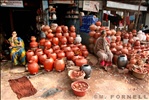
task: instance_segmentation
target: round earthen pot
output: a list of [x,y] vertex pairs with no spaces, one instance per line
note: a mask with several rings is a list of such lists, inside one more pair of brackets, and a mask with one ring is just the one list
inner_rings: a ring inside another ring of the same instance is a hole
[[75,26],[73,25],[71,25],[69,29],[71,32],[75,32],[76,30]]
[[63,33],[69,32],[68,31],[68,26],[63,26],[62,29]]
[[28,61],[30,61],[30,59],[34,54],[35,53],[31,50],[28,50],[26,53],[27,62]]
[[54,66],[54,62],[53,58],[47,58],[44,62],[44,69],[47,71],[52,71]]
[[32,61],[38,63],[38,56],[36,55],[32,55],[30,59]]
[[61,39],[62,35],[62,33],[56,33],[55,36],[59,39]]
[[54,52],[50,53],[49,53],[47,57],[49,58],[53,58],[54,62],[57,58],[57,54]]
[[88,63],[87,59],[83,58],[79,58],[75,60],[75,65],[81,67],[83,65],[87,64]]
[[53,33],[49,33],[46,35],[48,39],[52,39],[54,36],[54,34]]
[[61,44],[67,44],[67,38],[64,36],[63,35],[60,39]]
[[57,58],[64,58],[65,56],[65,52],[61,50],[57,52]]
[[56,29],[56,33],[61,33],[62,31],[61,25],[60,27],[59,25]]
[[95,31],[97,27],[95,24],[91,24],[89,27],[89,28],[91,31]]
[[30,47],[33,48],[38,47],[38,43],[36,41],[36,37],[35,36],[31,36],[31,38]]
[[69,36],[74,38],[75,39],[77,34],[75,33],[77,32],[71,32],[70,31]]
[[90,31],[89,34],[90,37],[94,37],[94,34],[97,32],[93,31]]
[[140,46],[140,44],[141,44],[139,40],[136,40],[134,43],[135,46]]
[[39,56],[39,62],[42,64],[44,64],[44,62],[47,58],[47,55],[45,54],[43,54]]
[[101,26],[101,21],[98,21],[94,24],[97,26]]
[[43,37],[40,41],[39,41],[41,46],[44,46],[45,40]]
[[69,34],[70,33],[66,32],[62,34],[64,35],[62,36],[65,36],[68,40]]
[[57,58],[54,62],[54,66],[55,70],[60,72],[64,70],[65,68],[65,63],[63,59],[58,58],[58,60]]
[[38,57],[43,54],[43,50],[39,48],[37,49],[36,49],[35,53]]
[[58,45],[59,44],[59,40],[58,37],[53,37],[52,40],[52,44],[54,45]]
[[69,41],[67,42],[71,44],[74,43],[74,38],[70,36],[69,36],[67,40]]
[[45,47],[44,52],[47,56],[48,54],[53,52],[53,49],[51,48],[46,48]]
[[71,49],[70,51],[66,51],[66,56],[68,60],[71,60],[75,54],[74,53]]
[[49,49],[49,47],[50,49],[52,45],[50,41],[50,40],[46,40],[44,44],[44,47]]
[[85,58],[88,57],[89,53],[87,49],[86,50],[82,50],[82,54]]
[[28,64],[27,63],[28,70],[30,73],[31,74],[37,74],[39,70],[39,66],[38,63],[31,60],[30,60]]
[[52,48],[55,53],[55,50],[60,50],[60,46],[59,45],[56,45],[52,46]]

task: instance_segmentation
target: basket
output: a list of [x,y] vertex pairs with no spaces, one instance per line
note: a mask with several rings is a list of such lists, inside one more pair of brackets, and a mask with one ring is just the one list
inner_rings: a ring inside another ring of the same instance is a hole
[[83,80],[85,75],[85,72],[84,71],[79,71],[83,73],[82,74],[82,75],[78,77],[75,77],[72,75],[74,71],[78,71],[80,70],[69,70],[68,73],[69,78],[73,81]]
[[133,69],[135,68],[132,68],[132,72],[133,76],[134,76],[139,79],[144,79],[147,74],[147,71],[143,73],[137,72]]

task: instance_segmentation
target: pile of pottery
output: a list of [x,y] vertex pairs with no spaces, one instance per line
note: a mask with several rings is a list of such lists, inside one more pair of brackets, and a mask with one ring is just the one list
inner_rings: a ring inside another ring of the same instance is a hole
[[77,66],[81,66],[88,63],[86,57],[87,57],[89,53],[85,45],[81,44],[81,39],[82,39],[79,34],[78,36],[75,31],[76,30],[74,26],[73,25],[68,28],[67,26],[57,26],[59,25],[51,26],[46,25],[42,27],[42,31],[45,33],[46,37],[47,38],[41,38],[39,42],[36,41],[36,37],[33,36],[31,37],[30,48],[26,53],[26,55],[28,63],[28,70],[31,74],[35,74],[38,73],[39,65],[43,65],[46,71],[52,71],[53,69],[53,68],[57,71],[63,71],[65,68],[65,60],[64,60],[66,57],[66,60],[72,60],[75,64]]

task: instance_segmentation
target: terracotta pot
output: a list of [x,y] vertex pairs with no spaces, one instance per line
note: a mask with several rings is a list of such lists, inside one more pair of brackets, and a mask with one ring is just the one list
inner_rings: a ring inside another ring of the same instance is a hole
[[73,51],[66,51],[66,56],[68,60],[71,60],[75,54],[74,53]]
[[86,50],[86,48],[87,50],[86,45],[81,45],[79,46],[80,50]]
[[121,36],[122,33],[119,31],[117,31],[116,34],[116,36]]
[[57,54],[54,52],[53,53],[49,53],[48,56],[48,58],[53,58],[54,62],[57,58]]
[[28,70],[30,73],[31,74],[37,74],[39,70],[39,66],[38,63],[35,62],[30,60],[28,64],[27,63]]
[[53,32],[52,31],[51,29],[48,29],[48,32],[47,30],[48,34]]
[[45,47],[44,52],[47,56],[48,54],[53,52],[53,49],[51,48],[46,48]]
[[50,41],[51,40],[46,40],[44,44],[45,48],[51,48],[51,44],[52,45]]
[[100,29],[100,32],[106,29],[105,28],[103,25]]
[[134,58],[130,58],[130,59],[129,63],[132,64],[136,64],[137,60]]
[[69,29],[71,32],[75,32],[76,30],[75,26],[73,25],[71,25]]
[[87,64],[88,63],[87,59],[83,58],[79,58],[75,60],[75,65],[81,67],[83,65]]
[[124,48],[121,49],[122,54],[128,54],[128,49]]
[[35,36],[31,36],[31,38],[30,47],[33,48],[38,47],[38,43],[36,41],[36,37]]
[[59,44],[59,40],[58,37],[53,37],[52,40],[52,44],[54,45],[58,45]]
[[71,51],[72,50],[71,47],[68,46],[63,48],[64,52]]
[[62,33],[56,33],[55,36],[59,39],[61,39],[62,35]]
[[129,34],[127,33],[125,33],[124,36],[125,39],[128,39],[129,38]]
[[85,58],[88,57],[89,53],[87,49],[86,50],[82,50],[82,54]]
[[124,47],[121,45],[117,45],[116,47],[117,51],[122,49]]
[[88,82],[87,84],[85,81],[81,81],[79,80],[77,81],[73,81],[75,82],[71,83],[71,87],[73,91],[73,93],[77,96],[82,97],[86,95],[86,92],[89,88]]
[[38,56],[36,55],[32,55],[30,58],[31,61],[38,63]]
[[45,40],[43,37],[40,41],[40,45],[43,46],[44,46]]
[[94,31],[90,31],[89,34],[90,37],[94,37],[94,36],[96,32]]
[[64,35],[67,39],[69,37],[69,33],[67,32],[63,33],[63,37]]
[[78,56],[73,56],[72,60],[75,64],[75,60],[79,58],[85,58],[82,56],[76,55]]
[[35,53],[31,50],[28,50],[26,53],[27,62],[28,61],[30,61],[30,59],[34,54]]
[[57,52],[57,58],[64,58],[65,56],[65,55],[64,51],[61,50]]
[[116,47],[116,43],[115,42],[111,42],[110,45],[110,47],[113,47],[111,48]]
[[56,29],[56,33],[61,33],[62,31],[61,25],[60,27],[59,25]]
[[109,29],[107,32],[106,30],[107,36],[111,36],[112,33]]
[[44,62],[47,58],[47,55],[45,54],[43,54],[39,56],[39,62],[42,64],[44,64]]
[[111,36],[111,42],[116,42],[116,36],[112,35],[114,36]]
[[98,21],[94,24],[97,26],[101,26],[101,21]]
[[62,29],[63,33],[69,32],[68,31],[68,26],[63,26]]
[[47,71],[52,71],[54,66],[54,62],[53,58],[47,58],[44,63],[44,69]]
[[100,37],[101,33],[100,32],[96,32],[94,35],[95,40],[96,39]]
[[69,38],[68,36],[68,43],[72,44],[73,42],[74,44],[74,38],[70,36]]
[[116,30],[112,29],[111,30],[111,34],[113,37],[116,33]]
[[134,43],[135,46],[140,46],[140,41],[138,40],[137,39]]
[[67,44],[61,44],[60,47],[61,50],[64,50],[65,47],[67,47]]
[[70,31],[69,36],[74,38],[75,40],[76,36],[76,32],[71,32]]
[[134,39],[132,38],[131,38],[127,41],[132,44],[134,43]]
[[49,25],[45,25],[43,29],[44,31],[48,31],[50,29]]
[[95,31],[97,27],[96,25],[92,24],[89,26],[89,28],[91,31]]
[[49,33],[46,35],[48,39],[52,39],[54,36],[54,34],[53,33]]
[[121,41],[121,36],[117,35],[119,36],[116,36],[116,41]]
[[35,53],[38,57],[43,54],[43,50],[39,48],[37,49],[36,49]]
[[63,35],[60,39],[61,44],[67,44],[67,38],[64,36]]
[[64,70],[65,68],[65,63],[63,59],[56,59],[54,62],[54,66],[55,70],[60,72]]
[[113,54],[114,54],[118,51],[115,49],[117,48],[113,47],[111,48],[110,49]]
[[52,46],[52,48],[55,53],[55,50],[60,50],[60,49],[59,45],[56,45]]

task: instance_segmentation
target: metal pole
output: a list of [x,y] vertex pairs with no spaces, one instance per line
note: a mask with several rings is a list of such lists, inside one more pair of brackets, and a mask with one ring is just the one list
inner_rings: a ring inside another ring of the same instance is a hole
[[135,24],[135,30],[137,27],[138,21],[140,12],[140,8],[142,0],[140,0],[140,3],[139,4],[137,16]]

